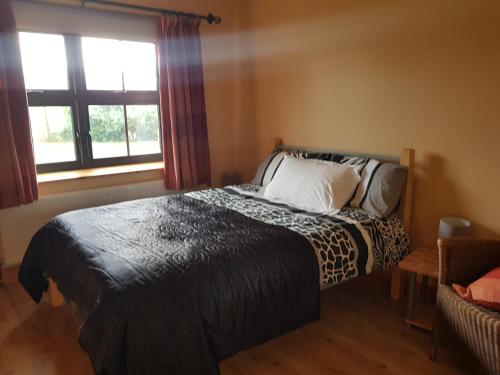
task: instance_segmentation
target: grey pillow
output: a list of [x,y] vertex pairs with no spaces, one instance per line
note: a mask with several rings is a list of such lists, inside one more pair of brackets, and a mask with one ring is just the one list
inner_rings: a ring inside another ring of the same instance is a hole
[[406,179],[407,172],[407,168],[398,164],[393,163],[381,162],[370,174],[369,181],[363,196],[359,202],[358,206],[374,213],[379,216],[384,217],[392,213],[398,205]]

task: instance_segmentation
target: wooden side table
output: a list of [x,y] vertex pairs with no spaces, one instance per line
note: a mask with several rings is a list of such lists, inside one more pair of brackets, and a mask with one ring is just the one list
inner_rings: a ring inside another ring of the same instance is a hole
[[[398,266],[400,269],[409,273],[408,291],[407,314],[405,320],[409,325],[416,326],[425,330],[432,331],[434,311],[434,306],[430,304],[426,304],[429,278],[433,278],[437,279],[439,275],[439,269],[438,250],[422,247],[418,247],[410,253],[411,254],[401,261]],[[422,275],[422,289],[423,293],[422,298],[424,303],[416,312],[415,305],[415,291],[417,275]]]

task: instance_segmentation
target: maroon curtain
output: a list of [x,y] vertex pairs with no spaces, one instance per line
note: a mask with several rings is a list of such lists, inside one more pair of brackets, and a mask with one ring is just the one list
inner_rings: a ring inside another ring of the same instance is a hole
[[211,178],[203,76],[200,36],[199,30],[200,20],[179,16],[161,16],[158,35],[159,84],[164,157],[165,165],[165,186],[169,189],[177,189],[190,188],[211,183]]
[[29,203],[38,198],[35,164],[32,144],[27,102],[21,60],[18,35],[11,0],[0,0],[0,7],[0,209]]

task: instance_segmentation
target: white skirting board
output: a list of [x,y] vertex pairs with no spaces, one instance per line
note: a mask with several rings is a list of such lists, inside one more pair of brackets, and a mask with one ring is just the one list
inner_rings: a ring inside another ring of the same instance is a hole
[[164,195],[171,193],[165,189],[163,181],[159,180],[149,182],[104,188],[87,190],[44,196],[34,203],[13,208],[0,210],[0,229],[5,267],[19,264],[32,237],[42,226],[55,216],[62,213],[77,209],[92,207],[143,198]]

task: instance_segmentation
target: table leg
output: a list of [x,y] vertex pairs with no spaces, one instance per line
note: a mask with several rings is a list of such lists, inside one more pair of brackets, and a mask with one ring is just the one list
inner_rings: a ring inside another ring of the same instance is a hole
[[415,299],[415,295],[416,277],[416,273],[410,273],[409,275],[408,290],[407,312],[407,319],[410,319],[409,320],[413,318]]
[[400,300],[402,296],[402,289],[404,289],[404,272],[400,269],[398,267],[394,267],[392,271],[391,286],[391,299],[396,300]]
[[428,297],[428,292],[429,280],[428,276],[422,276],[422,291],[421,295],[422,301],[424,304],[427,303]]

